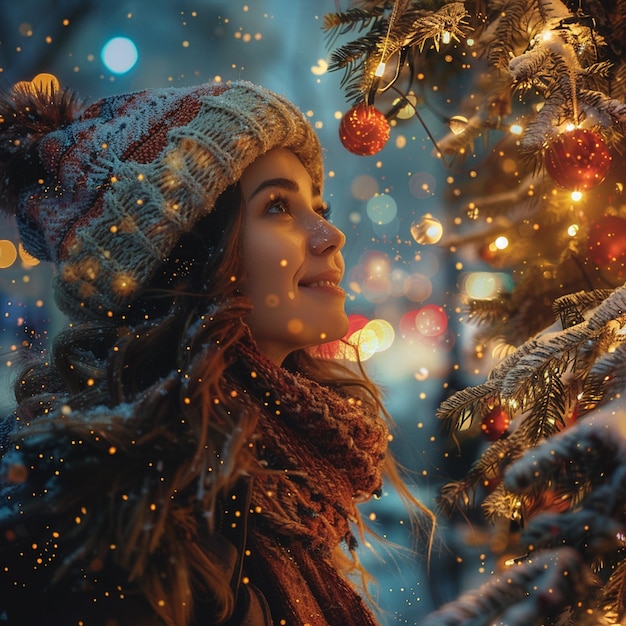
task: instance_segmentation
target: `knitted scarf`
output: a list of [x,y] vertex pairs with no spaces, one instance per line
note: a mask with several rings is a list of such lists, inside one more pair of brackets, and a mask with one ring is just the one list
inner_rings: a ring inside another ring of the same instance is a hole
[[237,378],[248,381],[242,391],[251,398],[263,398],[263,408],[258,424],[258,461],[263,470],[254,479],[249,545],[251,557],[244,565],[251,581],[263,591],[271,606],[275,624],[307,624],[311,626],[365,626],[376,623],[370,611],[333,564],[333,553],[342,544],[351,552],[357,545],[349,525],[358,519],[356,502],[368,498],[380,490],[382,466],[387,448],[388,432],[383,420],[369,407],[359,400],[341,395],[302,376],[277,367],[262,357],[249,345],[241,344]]

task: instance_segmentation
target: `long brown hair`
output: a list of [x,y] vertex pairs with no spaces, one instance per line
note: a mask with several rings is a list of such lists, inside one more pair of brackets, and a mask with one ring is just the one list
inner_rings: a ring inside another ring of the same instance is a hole
[[[178,495],[194,487],[211,529],[218,498],[232,488],[238,475],[252,465],[249,445],[258,415],[229,395],[224,383],[224,374],[236,358],[234,348],[248,331],[244,321],[251,306],[238,290],[245,273],[239,249],[244,215],[237,185],[223,194],[211,213],[183,238],[151,282],[123,317],[75,325],[60,333],[52,346],[52,360],[26,364],[15,386],[20,420],[33,423],[32,433],[38,432],[37,417],[58,414],[65,428],[78,437],[104,439],[110,447],[122,449],[133,441],[128,453],[137,463],[131,467],[114,466],[120,475],[114,487],[103,487],[113,500],[130,484],[144,452],[149,463],[156,445],[177,455],[172,476],[162,473],[156,486],[162,502],[156,514],[147,496],[137,495],[132,510],[123,509],[118,500],[97,518],[90,533],[82,538],[83,550],[111,558],[107,547],[113,543],[119,547],[113,554],[114,563],[127,571],[130,580],[136,580],[153,608],[169,626],[182,626],[190,621],[194,594],[201,592],[215,605],[215,620],[225,619],[233,610],[233,596],[228,582],[207,553],[211,540],[203,531],[178,509]],[[391,421],[383,405],[381,394],[360,366],[357,372],[343,364],[316,356],[307,350],[298,350],[289,356],[283,366],[301,372],[317,382],[360,397]],[[412,509],[431,514],[410,494],[391,456],[386,457],[386,476]],[[177,424],[184,424],[193,434],[193,456],[177,438]],[[347,561],[337,553],[337,565],[343,569],[356,569],[367,575],[357,563]],[[68,512],[75,503],[70,497],[56,509]],[[186,537],[184,543],[168,534],[170,527]],[[77,484],[75,489],[96,490],[94,484]],[[146,534],[138,530],[150,526],[153,530]],[[97,414],[84,420],[86,413]]]

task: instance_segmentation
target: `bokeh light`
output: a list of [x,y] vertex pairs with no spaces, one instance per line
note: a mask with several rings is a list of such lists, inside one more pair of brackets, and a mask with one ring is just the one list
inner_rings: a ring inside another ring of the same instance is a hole
[[416,272],[407,276],[404,283],[404,294],[407,299],[413,302],[421,302],[427,300],[432,295],[433,287],[432,282],[428,277]]
[[369,175],[359,175],[354,178],[351,185],[351,192],[354,197],[360,200],[368,200],[378,193],[379,189],[378,181],[373,177]]
[[124,74],[130,71],[136,64],[138,60],[138,50],[134,42],[130,39],[126,37],[114,37],[103,46],[101,53],[101,59],[107,69],[115,74]]
[[396,99],[393,103],[394,107],[399,105],[404,104],[399,110],[395,117],[404,120],[409,119],[415,115],[417,105],[418,101],[417,96],[412,91],[405,96],[401,99]]
[[393,221],[397,214],[398,209],[397,204],[393,197],[388,194],[382,193],[371,197],[367,204],[366,212],[371,221],[376,224],[387,224]]
[[415,326],[419,333],[426,337],[437,337],[444,334],[448,325],[448,319],[445,311],[441,306],[433,304],[429,304],[422,307],[417,313],[415,317]]
[[499,281],[494,273],[486,272],[475,272],[468,275],[465,279],[463,285],[465,291],[468,296],[473,299],[489,299],[493,298],[498,294],[499,288]]
[[30,267],[38,265],[40,261],[29,253],[30,252],[26,251],[21,242],[20,242],[18,246],[18,253],[21,260],[24,266]]
[[14,85],[14,89],[18,91],[30,91],[48,93],[52,90],[56,91],[60,89],[60,84],[58,78],[52,74],[48,73],[39,73],[31,81],[19,81]]
[[413,239],[420,244],[434,244],[440,241],[443,235],[443,227],[440,221],[427,213],[418,220],[414,221],[411,225],[410,229]]
[[11,267],[17,258],[17,250],[14,244],[9,240],[0,240],[0,268],[4,269],[5,268]]
[[494,240],[494,245],[497,250],[503,250],[507,248],[509,244],[509,241],[507,237],[502,235],[502,236],[497,237],[495,241]]
[[348,318],[349,322],[348,330],[343,340],[331,342],[317,350],[318,354],[327,358],[341,359],[356,362],[357,360],[364,361],[369,359],[375,354],[389,349],[393,344],[395,337],[395,332],[392,325],[386,319],[376,319],[370,320],[361,314],[350,314]]
[[409,182],[409,188],[413,196],[417,198],[423,199],[431,197],[434,195],[437,185],[436,179],[432,175],[427,172],[416,172],[411,178]]
[[390,258],[384,251],[369,251],[363,255],[361,265],[362,271],[361,292],[366,299],[371,302],[381,302],[387,299],[391,292],[391,271],[392,267]]
[[357,346],[360,359],[363,361],[367,360],[377,353],[388,349],[393,343],[395,336],[395,332],[391,324],[387,321],[383,319],[374,319],[367,323],[363,328],[352,335],[348,340],[350,344]]
[[477,300],[486,300],[493,299],[504,293],[510,292],[514,287],[514,281],[510,274],[502,272],[493,272],[480,271],[468,273],[461,278],[460,285],[461,290],[467,297]]
[[[358,350],[358,358],[362,361],[370,359],[374,354],[388,349],[392,345],[395,338],[395,332],[391,324],[383,319],[377,319],[369,320],[361,315],[349,315],[349,328],[345,339],[348,345],[342,344],[337,345],[337,356],[352,361],[356,360]],[[356,350],[349,348],[353,346]]]

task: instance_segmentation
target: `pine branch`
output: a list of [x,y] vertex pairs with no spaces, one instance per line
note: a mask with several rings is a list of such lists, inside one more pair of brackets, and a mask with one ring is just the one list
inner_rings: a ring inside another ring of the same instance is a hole
[[[515,460],[521,457],[527,449],[525,443],[523,435],[520,431],[513,431],[509,436],[495,441],[475,462],[462,480],[451,482],[443,487],[437,500],[437,505],[440,511],[450,517],[454,511],[461,506],[467,508],[474,505],[477,490],[483,486],[489,481],[502,476],[506,467]],[[499,486],[485,499],[482,505],[483,511],[490,518],[500,515],[513,520],[518,509],[510,496],[512,492]],[[519,496],[515,496],[515,501],[519,500]]]
[[595,330],[604,326],[611,321],[623,325],[624,319],[624,311],[626,311],[626,287],[621,287],[616,289],[599,305],[594,313],[589,320],[588,324],[590,329]]
[[524,432],[526,442],[531,446],[537,445],[541,441],[557,432],[564,426],[564,417],[567,406],[565,389],[560,377],[560,370],[551,364],[540,369],[537,373],[538,385],[530,385],[529,391],[522,389],[517,392],[520,397],[521,407],[532,403],[531,411],[520,427]]
[[[609,624],[611,615],[624,615],[624,565],[620,566],[610,585],[603,591],[591,570],[603,561],[623,563],[623,535],[626,522],[626,423],[621,405],[612,403],[559,434],[549,438],[536,449],[523,455],[506,470],[503,484],[494,491],[500,498],[491,503],[494,510],[512,508],[512,493],[528,500],[547,488],[557,493],[570,493],[574,484],[578,493],[566,511],[545,513],[529,518],[522,534],[522,541],[531,552],[520,566],[508,568],[501,577],[496,577],[479,589],[468,593],[437,611],[424,622],[428,626],[443,624],[472,625],[491,624],[496,618],[510,626],[526,624]],[[537,596],[540,590],[548,590],[547,595]]]
[[473,416],[483,412],[483,407],[497,396],[495,381],[487,381],[483,384],[475,387],[469,387],[463,390],[457,392],[442,402],[438,408],[436,414],[438,418],[447,422],[450,429],[466,430],[471,427],[474,422]]
[[608,619],[611,619],[613,623],[621,622],[626,616],[626,559],[623,558],[623,551],[620,555],[622,558],[615,566],[611,575],[602,590],[602,596],[604,601],[601,607]]
[[[508,626],[555,625],[564,605],[576,606],[577,601],[588,596],[597,586],[597,581],[574,550],[565,547],[555,551],[536,555],[532,560],[507,568],[503,574],[495,576],[479,589],[466,592],[456,600],[445,605],[422,621],[422,626],[486,626],[496,622]],[[596,614],[586,615],[587,607],[581,602],[577,609],[576,617],[565,623],[580,626],[599,626],[606,623]]]
[[349,8],[344,12],[329,13],[324,15],[322,28],[331,36],[342,35],[356,29],[358,32],[371,27],[378,18],[383,14],[385,7],[381,6],[372,8],[371,9]]
[[498,518],[509,520],[519,521],[521,517],[522,499],[518,494],[514,494],[510,491],[500,482],[492,492],[485,497],[481,503],[481,509],[485,518],[493,523]]
[[[623,412],[619,404],[608,403],[600,409],[580,420],[573,426],[550,438],[535,449],[530,451],[508,469],[504,478],[507,487],[516,492],[523,492],[531,486],[548,483],[581,485],[581,476],[590,490],[611,480],[610,488],[614,492],[608,501],[604,492],[588,501],[599,510],[605,513],[623,515],[623,504],[626,500],[626,423],[623,418]],[[621,467],[623,471],[618,472],[614,470]]]
[[385,62],[408,47],[422,54],[429,40],[438,51],[443,31],[447,32],[452,39],[458,40],[465,35],[467,25],[465,21],[466,13],[463,3],[446,0],[414,2],[397,0],[396,18],[390,26],[391,16],[384,13],[393,7],[393,3],[386,3],[366,9],[352,8],[343,13],[331,13],[324,17],[324,28],[329,34],[329,45],[333,44],[336,38],[353,30],[361,32],[367,28],[368,32],[333,51],[330,57],[329,71],[344,70],[341,85],[349,101],[359,101],[370,88],[375,70],[381,62]]
[[395,38],[400,41],[401,46],[416,47],[422,53],[427,42],[431,39],[437,52],[439,49],[442,35],[445,31],[452,39],[458,41],[465,36],[467,28],[467,13],[462,2],[452,2],[443,5],[436,11],[408,11],[401,16],[394,31]]
[[[467,429],[476,424],[495,402],[509,402],[521,412],[528,411],[517,420],[515,429],[507,437],[496,442],[486,450],[472,467],[463,481],[456,483],[445,492],[439,504],[446,511],[451,511],[460,501],[471,502],[478,486],[503,472],[505,465],[512,462],[545,439],[549,439],[565,425],[565,415],[580,393],[580,401],[584,411],[588,410],[591,398],[597,404],[609,390],[616,393],[624,387],[626,372],[622,373],[620,357],[625,354],[626,344],[622,345],[607,355],[608,347],[614,344],[624,323],[621,319],[626,291],[619,289],[613,291],[593,313],[594,326],[584,321],[563,330],[550,330],[528,341],[506,358],[492,371],[488,380],[481,385],[459,391],[442,403],[437,413],[439,418],[447,420],[451,427]],[[599,301],[605,292],[597,291],[590,294],[574,294],[559,301],[557,308],[575,310],[579,316]],[[485,511],[488,516],[513,514],[511,501],[506,490],[499,489],[485,501]],[[566,385],[562,378],[566,371],[570,377]],[[620,319],[612,319],[616,313]],[[620,374],[614,372],[617,366]]]
[[[441,490],[436,502],[438,510],[449,518],[459,507],[467,509],[474,506],[477,491],[488,481],[501,475],[504,467],[510,463],[512,459],[523,453],[523,448],[516,444],[514,433],[512,437],[501,439],[493,443],[487,450],[475,463],[463,479],[447,483]],[[498,511],[502,510],[503,505],[501,500],[498,500]],[[494,511],[486,511],[488,515],[496,512]],[[507,513],[512,512],[506,509]]]
[[612,290],[604,289],[603,290],[583,291],[565,295],[555,300],[552,307],[555,315],[559,317],[563,328],[568,328],[583,321],[584,320],[583,313],[601,304],[612,292]]
[[528,46],[529,42],[533,35],[539,28],[540,20],[533,3],[529,6],[528,0],[515,0],[511,2],[506,2],[504,7],[498,11],[498,16],[493,18],[491,32],[487,33],[485,38],[488,51],[488,60],[489,66],[499,70],[506,70],[511,57],[520,55]]
[[[618,130],[620,133],[619,138],[623,135],[626,130],[626,104],[601,92],[586,89],[581,91],[579,95],[581,104],[591,109],[596,113],[608,116],[612,124],[619,126]],[[612,126],[606,133],[610,130],[616,130]]]
[[626,344],[622,343],[611,352],[603,354],[594,363],[585,379],[579,402],[581,412],[585,412],[597,406],[605,397],[610,398],[622,393],[626,390]]

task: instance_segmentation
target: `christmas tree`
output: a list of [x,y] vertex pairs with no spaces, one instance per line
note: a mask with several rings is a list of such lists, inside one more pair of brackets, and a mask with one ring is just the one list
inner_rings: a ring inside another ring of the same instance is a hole
[[[491,0],[460,2],[420,0],[363,0],[324,17],[331,52],[330,69],[343,73],[342,87],[350,106],[338,128],[344,148],[357,155],[372,155],[381,150],[397,128],[420,121],[433,143],[433,152],[447,164],[464,164],[468,176],[450,186],[449,205],[460,207],[443,226],[442,244],[454,252],[470,247],[496,272],[506,269],[514,283],[488,299],[470,298],[465,304],[469,319],[476,325],[474,357],[499,356],[485,383],[456,391],[442,403],[437,414],[458,438],[482,437],[490,442],[463,477],[445,485],[438,500],[440,511],[448,515],[479,502],[485,516],[508,534],[501,547],[502,565],[488,584],[446,605],[425,621],[430,625],[447,624],[615,624],[626,618],[626,410],[620,401],[626,382],[624,331],[626,315],[626,204],[623,193],[626,170],[626,0]],[[434,112],[451,130],[444,137],[433,137],[419,112]]]

